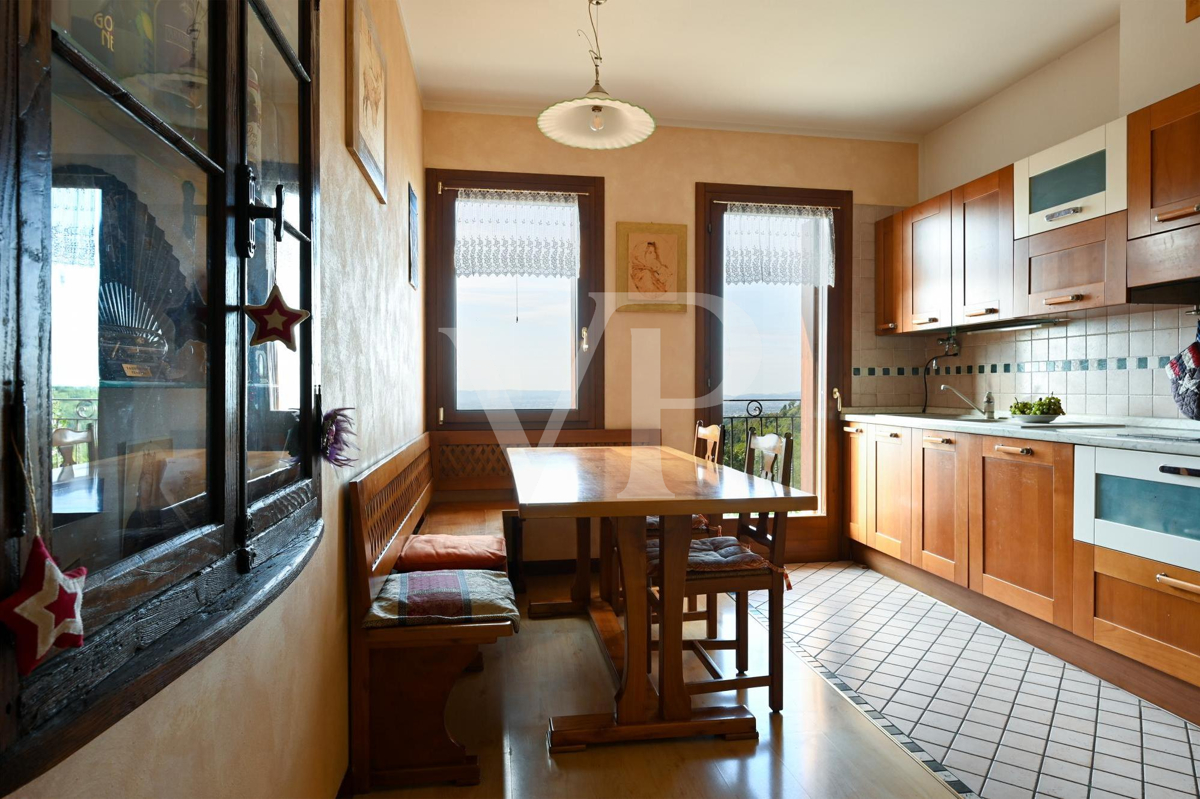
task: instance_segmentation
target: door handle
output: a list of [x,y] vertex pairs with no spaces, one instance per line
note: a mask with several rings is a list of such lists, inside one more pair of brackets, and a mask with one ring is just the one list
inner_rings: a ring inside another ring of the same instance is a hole
[[896,323],[888,323],[883,325],[880,325],[878,329],[881,331],[895,330],[897,327]]
[[876,437],[880,438],[884,438],[897,439],[901,438],[901,434],[894,432],[889,432],[885,434],[880,434]]
[[1028,456],[1033,455],[1033,449],[1028,447],[1017,447],[1001,445],[997,445],[993,448],[998,452],[1009,454]]
[[999,312],[999,308],[989,307],[972,310],[964,315],[968,318],[973,318],[995,314]]
[[941,437],[924,437],[922,442],[933,444],[948,445],[953,443],[952,439]]
[[1194,468],[1165,465],[1159,465],[1159,473],[1188,477],[1200,478],[1200,469]]
[[1196,594],[1200,594],[1200,585],[1198,585],[1170,577],[1165,572],[1157,574],[1155,578],[1158,583],[1180,590]]
[[257,176],[251,166],[244,164],[239,166],[237,172],[238,192],[236,237],[239,253],[244,258],[253,258],[256,248],[253,232],[253,224],[260,219],[271,219],[273,223],[273,233],[277,242],[283,242],[284,218],[283,184],[277,184],[275,188],[275,206],[270,206],[256,202],[256,186]]
[[588,334],[587,326],[581,329],[581,351],[585,352],[589,351]]
[[854,427],[847,427],[842,428],[844,432],[854,434],[860,434],[864,431],[862,428]]
[[842,399],[840,389],[835,386],[832,390],[832,396],[836,402],[836,408],[838,413],[842,413],[843,411]]
[[915,317],[911,320],[913,325],[923,325],[935,323],[938,321],[937,317],[930,316],[928,317]]
[[1074,206],[1054,212],[1045,215],[1045,222],[1051,222],[1070,216],[1082,213],[1084,209],[1082,206]]
[[1196,214],[1200,214],[1200,204],[1182,208],[1157,214],[1153,217],[1155,222],[1167,222],[1188,217]]
[[1052,306],[1072,303],[1081,301],[1085,298],[1085,294],[1071,294],[1047,298],[1043,300],[1043,305]]

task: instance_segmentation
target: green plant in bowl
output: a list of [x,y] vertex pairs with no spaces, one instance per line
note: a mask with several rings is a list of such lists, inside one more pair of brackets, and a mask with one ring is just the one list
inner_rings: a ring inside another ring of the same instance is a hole
[[1051,421],[1065,413],[1060,399],[1052,394],[1048,397],[1038,398],[1035,402],[1016,400],[1010,405],[1009,412],[1015,418],[1023,422],[1045,423]]

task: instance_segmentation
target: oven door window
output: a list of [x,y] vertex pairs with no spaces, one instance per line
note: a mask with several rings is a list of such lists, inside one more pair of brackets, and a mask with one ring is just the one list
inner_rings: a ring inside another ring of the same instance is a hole
[[1144,530],[1148,530],[1193,540],[1200,541],[1200,488],[1099,473],[1096,477],[1096,519]]

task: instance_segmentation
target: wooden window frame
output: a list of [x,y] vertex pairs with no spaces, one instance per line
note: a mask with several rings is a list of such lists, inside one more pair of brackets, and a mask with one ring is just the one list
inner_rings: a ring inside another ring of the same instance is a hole
[[[19,531],[0,542],[0,596],[11,595],[33,540],[32,515],[14,450],[21,450],[32,474],[32,500],[41,519],[50,519],[50,466],[49,281],[51,153],[51,83],[44,79],[56,55],[208,176],[208,218],[230,222],[209,224],[209,354],[208,451],[225,455],[208,458],[208,522],[89,575],[84,597],[85,646],[56,653],[28,677],[18,677],[11,637],[0,638],[0,786],[2,796],[59,763],[176,679],[243,627],[283,591],[309,562],[322,537],[320,474],[315,442],[304,436],[301,478],[247,505],[244,475],[246,442],[246,326],[241,311],[246,271],[231,238],[236,182],[231,165],[244,163],[243,71],[247,16],[256,13],[298,78],[300,97],[301,192],[311,199],[300,220],[300,230],[312,240],[319,216],[318,14],[314,0],[300,0],[299,54],[287,43],[264,0],[210,3],[211,148],[203,152],[126,92],[82,51],[51,29],[48,0],[21,0],[0,6],[0,46],[14,55],[0,62],[0,198],[0,253],[0,397],[0,435],[4,436],[1,529]],[[301,368],[303,429],[313,429],[319,416],[319,341],[315,318],[303,332]],[[301,307],[314,310],[319,276],[318,250],[301,239]]]
[[[578,325],[589,326],[593,318],[604,319],[605,261],[604,177],[439,169],[426,169],[426,427],[432,431],[493,429],[484,411],[455,411],[455,365],[452,342],[439,330],[455,327],[453,251],[454,221],[453,204],[457,188],[471,188],[580,193],[581,248],[578,293]],[[604,336],[590,336],[592,359],[578,389],[579,407],[566,415],[561,429],[604,429]],[[550,422],[551,412],[544,410],[516,410],[520,430],[543,431]]]

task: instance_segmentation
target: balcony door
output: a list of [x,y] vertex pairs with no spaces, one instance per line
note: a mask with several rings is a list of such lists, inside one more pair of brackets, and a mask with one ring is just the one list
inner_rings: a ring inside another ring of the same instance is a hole
[[837,555],[837,523],[840,513],[838,412],[831,392],[849,383],[842,376],[846,302],[849,295],[849,236],[852,198],[849,192],[706,184],[697,184],[697,292],[712,299],[697,311],[697,396],[704,398],[697,415],[707,423],[719,421],[726,430],[725,465],[744,469],[747,438],[754,434],[790,434],[794,442],[792,486],[816,494],[821,500],[818,512],[795,516],[789,523],[788,556],[800,558],[831,557]]

